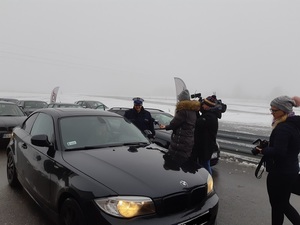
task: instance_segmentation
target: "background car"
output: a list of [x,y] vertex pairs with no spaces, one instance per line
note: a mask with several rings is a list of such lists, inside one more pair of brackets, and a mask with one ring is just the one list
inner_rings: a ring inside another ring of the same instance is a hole
[[35,111],[36,110],[42,108],[46,108],[48,106],[47,102],[39,100],[19,100],[18,102],[18,106],[22,108],[24,112],[28,115]]
[[[168,149],[170,144],[172,132],[172,130],[167,130],[161,129],[159,128],[159,124],[161,124],[168,125],[173,118],[173,115],[170,114],[162,110],[153,108],[144,108],[147,110],[151,113],[151,115],[155,121],[154,122],[154,126],[156,134],[154,140],[153,138],[153,142],[163,147]],[[217,141],[217,143],[218,149],[214,152],[211,158],[210,162],[211,166],[213,166],[217,164],[219,160],[220,156],[220,147],[218,143]],[[113,112],[114,112],[120,115],[124,116],[126,110],[130,109],[126,107],[114,107],[107,110]]]
[[212,177],[206,170],[191,162],[174,162],[169,159],[165,149],[149,141],[136,126],[126,120],[121,116],[111,112],[89,109],[47,108],[34,111],[21,126],[14,129],[12,139],[7,149],[7,176],[10,187],[15,187],[21,184],[35,201],[53,218],[59,218],[59,222],[64,225],[83,224],[97,225],[110,224],[116,225],[131,224],[137,225],[196,224],[215,224],[217,215],[219,198],[214,190]]
[[0,98],[0,101],[12,102],[16,104],[18,103],[18,99],[12,98]]
[[75,104],[71,103],[51,103],[46,107],[51,108],[83,108],[83,107],[79,105],[74,103]]
[[12,133],[13,128],[22,124],[22,123],[27,117],[26,115],[15,103],[3,101],[0,101],[0,148],[6,148],[10,140]]
[[84,108],[88,108],[102,110],[106,110],[110,107],[107,107],[106,105],[99,101],[89,100],[78,100],[80,101],[76,101],[75,104],[77,104],[83,107]]

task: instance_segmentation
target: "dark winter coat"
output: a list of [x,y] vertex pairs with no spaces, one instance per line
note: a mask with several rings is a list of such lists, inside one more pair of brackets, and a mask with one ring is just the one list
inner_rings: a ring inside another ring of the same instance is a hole
[[279,123],[273,130],[270,136],[269,142],[269,146],[263,149],[262,152],[266,161],[266,168],[268,172],[284,174],[293,173],[298,173],[299,169],[298,155],[300,150],[300,116],[293,116],[287,118],[285,122]]
[[154,121],[154,120],[149,112],[142,107],[140,112],[137,112],[134,108],[130,109],[125,112],[124,117],[128,119],[129,120],[142,131],[149,130],[152,132],[153,136],[155,136]]
[[175,115],[173,119],[171,120],[170,124],[166,126],[166,130],[173,130],[173,131],[169,148],[169,152],[176,154],[184,158],[189,158],[191,154],[194,142],[194,130],[195,124],[197,117],[196,115],[200,108],[200,102],[193,100],[185,100],[177,103]]
[[218,114],[219,112],[207,110],[203,110],[201,115],[197,118],[196,122],[195,131],[195,144],[193,150],[192,157],[194,160],[205,161],[210,160],[211,157],[214,151],[217,147],[216,143],[216,139],[218,130]]

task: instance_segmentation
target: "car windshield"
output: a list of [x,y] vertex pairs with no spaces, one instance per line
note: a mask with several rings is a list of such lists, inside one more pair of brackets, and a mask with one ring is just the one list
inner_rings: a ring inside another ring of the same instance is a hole
[[75,116],[73,117],[68,117],[62,118],[59,122],[60,131],[62,139],[62,144],[65,150],[73,150],[88,149],[105,147],[112,146],[116,146],[136,144],[137,145],[146,144],[150,144],[148,139],[142,134],[142,132],[131,123],[127,122],[124,118],[120,117],[104,116]]
[[24,107],[27,108],[43,108],[47,107],[47,103],[46,102],[34,101],[27,101],[24,103]]
[[16,105],[10,104],[0,104],[0,116],[24,116],[24,114],[20,108]]
[[[170,124],[170,122],[173,118],[173,116],[167,113],[160,112],[162,113],[151,112],[151,115],[155,121],[156,121],[160,124],[166,125]],[[158,124],[156,124],[154,125],[158,127]]]

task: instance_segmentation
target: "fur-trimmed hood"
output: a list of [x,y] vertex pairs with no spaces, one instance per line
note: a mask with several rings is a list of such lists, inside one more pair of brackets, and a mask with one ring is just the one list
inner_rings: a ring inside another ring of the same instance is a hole
[[196,100],[183,100],[185,101],[181,101],[177,103],[176,107],[176,111],[185,110],[198,111],[200,110],[200,106],[201,106],[200,102]]

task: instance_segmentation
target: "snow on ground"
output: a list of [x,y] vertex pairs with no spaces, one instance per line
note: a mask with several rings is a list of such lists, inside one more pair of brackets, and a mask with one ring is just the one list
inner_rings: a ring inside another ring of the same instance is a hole
[[[269,111],[270,106],[268,101],[264,100],[240,99],[222,99],[225,104],[227,104],[227,111],[222,114],[222,118],[220,121],[224,123],[230,123],[246,125],[248,124],[252,126],[266,127],[270,128],[272,117]],[[60,91],[57,97],[57,102],[69,102],[73,103],[79,100],[96,100],[102,102],[110,108],[113,107],[133,107],[132,97],[119,97],[105,96],[69,93],[64,93]],[[158,108],[167,112],[174,115],[175,109],[176,99],[171,97],[143,97],[145,101],[144,103],[144,107],[149,108]],[[47,94],[43,93],[28,93],[6,92],[0,92],[0,97],[5,97],[21,99],[34,99],[41,100],[45,101],[49,103],[50,97],[50,93]],[[300,109],[295,109],[296,114],[300,115]]]

